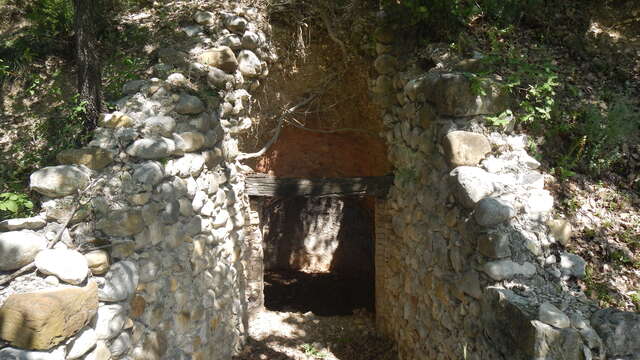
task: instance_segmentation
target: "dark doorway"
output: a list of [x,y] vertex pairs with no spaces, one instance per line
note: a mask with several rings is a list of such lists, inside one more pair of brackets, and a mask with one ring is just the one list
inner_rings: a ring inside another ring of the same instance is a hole
[[305,197],[271,198],[263,203],[261,215],[263,230],[264,270],[264,294],[265,306],[269,311],[310,312],[320,316],[351,315],[355,309],[365,309],[374,312],[374,247],[373,201],[369,197]]

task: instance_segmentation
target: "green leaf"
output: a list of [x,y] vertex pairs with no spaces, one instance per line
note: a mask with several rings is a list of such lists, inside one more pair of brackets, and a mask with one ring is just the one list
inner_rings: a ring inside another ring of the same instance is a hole
[[11,200],[9,201],[4,202],[5,208],[7,210],[13,213],[15,213],[17,212],[19,207],[17,202]]

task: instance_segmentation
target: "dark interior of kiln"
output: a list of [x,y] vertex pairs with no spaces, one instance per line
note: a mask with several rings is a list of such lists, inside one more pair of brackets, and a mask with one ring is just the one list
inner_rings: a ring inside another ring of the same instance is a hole
[[365,309],[374,312],[374,224],[373,207],[366,197],[289,197],[264,200],[261,213],[263,228],[264,274],[264,285],[265,307],[272,311],[309,312],[323,316],[352,314],[355,309]]

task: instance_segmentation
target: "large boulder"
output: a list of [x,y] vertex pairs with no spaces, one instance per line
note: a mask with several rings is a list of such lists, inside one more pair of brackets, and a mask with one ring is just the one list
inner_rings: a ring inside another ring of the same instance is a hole
[[49,249],[39,252],[35,259],[36,268],[42,273],[48,275],[54,275],[61,280],[71,284],[79,284],[83,282],[89,273],[89,267],[86,259],[82,254],[75,250],[63,249]]
[[113,160],[113,156],[111,152],[97,147],[90,147],[88,148],[64,150],[58,154],[56,158],[59,163],[70,165],[74,164],[86,166],[91,169],[98,170],[108,166]]
[[485,156],[487,154],[491,152],[491,146],[488,140],[484,135],[471,132],[461,131],[454,131],[447,134],[444,142],[444,146],[448,159],[452,166],[456,167],[461,166],[476,166]]
[[82,288],[74,287],[11,295],[0,309],[0,337],[14,346],[26,349],[43,350],[48,350],[69,338],[87,325],[97,312],[98,306],[97,284],[91,280],[88,285]]
[[251,78],[259,77],[262,73],[262,68],[261,61],[255,53],[250,50],[242,50],[238,56],[238,68],[244,77]]
[[604,309],[595,313],[591,319],[591,324],[600,336],[604,343],[606,348],[606,352],[609,358],[613,359],[640,360],[640,314],[636,313],[619,311],[615,309]]
[[18,269],[32,262],[39,252],[46,248],[47,244],[47,240],[42,236],[34,232],[26,230],[15,231],[0,233],[0,271],[8,271]]
[[584,360],[584,345],[579,332],[572,328],[558,329],[535,319],[537,313],[534,306],[530,303],[528,299],[518,295],[511,291],[506,289],[491,287],[485,293],[482,306],[482,326],[484,327],[486,336],[490,339],[495,349],[503,354],[506,358],[515,360],[550,359]]
[[77,191],[83,189],[88,183],[90,179],[88,170],[72,165],[60,165],[56,166],[46,167],[35,172],[30,177],[30,188],[44,195],[55,198],[73,194]]
[[220,47],[214,48],[204,52],[198,56],[198,62],[203,64],[212,66],[222,70],[228,73],[234,73],[238,66],[238,62],[235,55],[232,50],[232,49],[226,46],[222,46]]
[[455,73],[430,73],[416,81],[414,85],[416,90],[424,95],[425,99],[435,105],[440,115],[458,117],[501,113],[507,109],[509,105],[509,99],[505,92],[494,82],[490,80],[473,80],[463,74]]

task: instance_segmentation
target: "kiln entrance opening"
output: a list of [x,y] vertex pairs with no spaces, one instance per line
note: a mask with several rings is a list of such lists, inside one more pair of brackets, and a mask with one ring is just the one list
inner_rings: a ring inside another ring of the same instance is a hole
[[350,315],[358,308],[374,312],[374,210],[373,199],[368,197],[340,196],[326,197],[294,197],[265,199],[261,211],[264,259],[264,303],[267,310],[294,312],[312,312],[319,316]]

